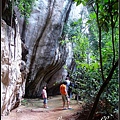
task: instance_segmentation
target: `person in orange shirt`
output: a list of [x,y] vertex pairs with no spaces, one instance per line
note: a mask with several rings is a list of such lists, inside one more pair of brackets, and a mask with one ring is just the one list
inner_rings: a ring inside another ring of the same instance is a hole
[[[66,87],[67,83],[65,80],[60,86],[60,91],[62,98],[63,104],[63,108],[64,110],[68,108],[69,109],[71,109],[69,105],[70,101]],[[67,108],[65,108],[65,104],[67,100]]]

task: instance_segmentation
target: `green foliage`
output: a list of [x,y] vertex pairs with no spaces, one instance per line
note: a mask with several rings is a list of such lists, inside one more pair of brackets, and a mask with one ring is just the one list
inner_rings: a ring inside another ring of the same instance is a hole
[[87,0],[74,0],[77,4],[77,6],[82,3],[83,5],[87,4],[85,3],[89,1]]
[[62,46],[69,42],[69,40],[60,40],[59,42]]
[[25,18],[29,18],[30,14],[32,10],[32,6],[34,5],[35,0],[18,0],[15,2],[18,7],[18,8],[23,16],[25,16]]
[[12,0],[13,1],[10,0],[6,1],[5,5],[6,3],[7,6],[5,10],[1,12],[3,12],[2,15],[2,19],[3,17],[5,21],[6,19],[7,24],[11,24],[10,20],[7,18],[12,16],[14,19],[14,6],[17,6],[21,14],[21,16],[23,16],[24,17],[26,22],[29,22],[27,20],[30,16],[33,6],[37,5],[35,4],[36,3],[34,2],[38,0]]
[[[113,65],[112,62],[113,62],[114,54],[115,52],[115,59],[118,59],[118,19],[117,21],[118,13],[118,2],[114,0],[108,1],[109,0],[97,1],[91,1],[88,0],[84,1],[84,6],[86,1],[87,6],[88,5],[89,14],[89,18],[87,22],[86,23],[89,27],[89,35],[84,34],[81,30],[82,22],[82,18],[77,21],[71,22],[66,28],[66,33],[70,37],[68,37],[70,41],[74,44],[74,48],[73,50],[74,54],[74,58],[76,65],[75,71],[74,72],[70,72],[71,76],[71,80],[75,83],[77,87],[74,91],[75,92],[80,95],[81,99],[87,101],[85,102],[90,102],[95,99],[96,95],[98,92],[103,82],[101,75],[100,61],[99,42],[99,36],[98,27],[102,27],[101,40],[101,45],[103,73],[106,79],[109,73],[109,72]],[[106,108],[106,111],[112,112],[116,109],[118,109],[117,105],[118,101],[118,70],[115,70],[112,78],[106,89],[102,94],[100,99],[106,99],[111,106],[111,111],[107,110],[110,108]],[[83,1],[81,0],[73,0],[78,3],[76,4],[78,5],[82,3],[83,3]],[[96,9],[96,2],[98,2],[98,11]],[[97,20],[96,12],[98,12],[98,21]],[[115,50],[113,52],[113,46],[115,46]],[[89,6],[93,6],[92,8]],[[113,38],[114,35],[114,39]],[[113,43],[114,40],[114,44]]]

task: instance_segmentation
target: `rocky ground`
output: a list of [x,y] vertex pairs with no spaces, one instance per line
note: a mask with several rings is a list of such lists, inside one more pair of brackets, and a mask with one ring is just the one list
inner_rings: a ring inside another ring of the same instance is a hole
[[43,108],[43,100],[41,99],[26,99],[22,100],[22,104],[17,108],[11,111],[11,113],[7,116],[1,116],[1,119],[4,120],[76,120],[78,116],[78,114],[82,109],[82,107],[83,103],[81,102],[77,103],[77,101],[72,99],[70,103],[70,104],[72,108],[71,110],[63,110],[62,107],[62,103],[61,96],[59,95],[57,96],[55,96],[48,99],[48,104],[49,108],[47,109]]

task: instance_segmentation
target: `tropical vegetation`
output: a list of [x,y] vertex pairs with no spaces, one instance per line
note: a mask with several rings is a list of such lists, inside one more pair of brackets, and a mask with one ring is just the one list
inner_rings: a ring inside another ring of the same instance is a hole
[[[104,107],[98,112],[103,112],[108,115],[113,115],[113,113],[118,111],[118,89],[119,87],[118,78],[118,45],[118,1],[116,0],[102,0],[104,1],[96,0],[73,0],[78,4],[76,5],[83,4],[87,9],[89,14],[85,16],[87,20],[84,30],[82,27],[83,23],[83,22],[82,18],[76,21],[71,21],[71,23],[67,24],[65,24],[64,29],[64,34],[68,34],[68,39],[70,40],[66,42],[72,42],[73,46],[74,57],[74,61],[76,66],[76,68],[71,70],[67,68],[70,74],[72,82],[73,81],[77,86],[75,90],[82,100],[83,100],[87,103],[91,103],[92,100],[94,102],[91,111],[88,116],[87,120],[92,120],[93,117],[99,101],[104,101]],[[85,29],[88,29],[89,32],[85,33]]]

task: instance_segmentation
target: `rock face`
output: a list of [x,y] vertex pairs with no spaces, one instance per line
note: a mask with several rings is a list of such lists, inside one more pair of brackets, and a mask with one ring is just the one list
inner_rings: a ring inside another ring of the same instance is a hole
[[[59,94],[59,82],[63,80],[67,76],[68,72],[63,67],[65,64],[71,70],[72,58],[73,55],[72,50],[72,44],[70,43],[61,44],[61,40],[67,40],[67,36],[62,33],[63,29],[63,25],[72,17],[71,13],[76,13],[71,10],[75,10],[76,6],[72,2],[72,0],[37,0],[29,19],[28,20],[29,24],[25,24],[24,18],[20,17],[20,14],[15,6],[15,12],[17,16],[18,21],[15,28],[10,27],[10,20],[9,23],[9,27],[2,19],[1,33],[2,31],[1,42],[1,97],[1,114],[9,114],[10,111],[19,105],[22,97],[41,97],[41,92],[43,85],[46,85],[48,89],[48,95],[52,95]],[[76,11],[79,13],[79,10]]]
[[[19,21],[21,27],[20,28],[21,37],[24,41],[28,49],[27,61],[26,63],[29,70],[29,72],[27,76],[25,92],[25,97],[39,97],[41,96],[41,92],[43,85],[47,85],[48,91],[48,95],[54,95],[59,93],[59,82],[63,80],[67,76],[68,72],[62,67],[66,64],[68,68],[71,68],[72,58],[73,54],[72,51],[72,47],[71,43],[69,43],[62,45],[60,44],[61,40],[67,40],[67,37],[62,33],[63,31],[63,26],[66,22],[67,24],[68,19],[73,20],[76,16],[79,17],[78,15],[80,11],[79,12],[80,9],[74,4],[73,4],[72,0],[59,0],[61,1],[53,0],[37,0],[36,2],[36,6],[34,7],[29,19],[28,20],[28,24],[25,24],[24,19],[24,18],[19,17],[19,14],[17,10],[16,10]],[[74,10],[76,9],[77,11]],[[70,13],[70,18],[69,16]]]
[[[58,1],[54,0],[45,0],[39,0],[37,1],[36,2],[36,6],[34,7],[30,17],[28,20],[29,24],[23,26],[22,30],[24,30],[24,35],[23,33],[22,35],[23,31],[21,31],[21,36],[25,41],[26,46],[29,48],[27,59],[27,66],[29,70],[29,71],[26,83],[26,89],[25,96],[28,97],[40,97],[42,88],[43,85],[47,85],[48,89],[48,90],[55,87],[54,85],[57,81],[58,83],[63,79],[64,79],[67,74],[63,68],[62,68],[65,63],[69,53],[70,46],[66,44],[67,45],[62,46],[60,43],[60,39],[62,35],[63,26],[67,18],[72,4],[72,0],[62,0]],[[24,19],[19,19],[19,23],[25,24],[21,21]],[[53,91],[49,91],[49,93],[51,94],[52,92]]]
[[[21,42],[18,25],[17,23],[16,31],[14,29],[9,26],[2,20],[1,25],[1,113],[7,115],[5,114],[9,114],[10,110],[14,108],[16,105],[16,108],[19,104],[23,94],[23,90],[22,92],[23,87],[22,85],[24,81],[22,81],[20,69],[21,57],[22,59],[21,53],[22,49],[21,46]],[[15,31],[16,32],[16,36],[15,33]]]

